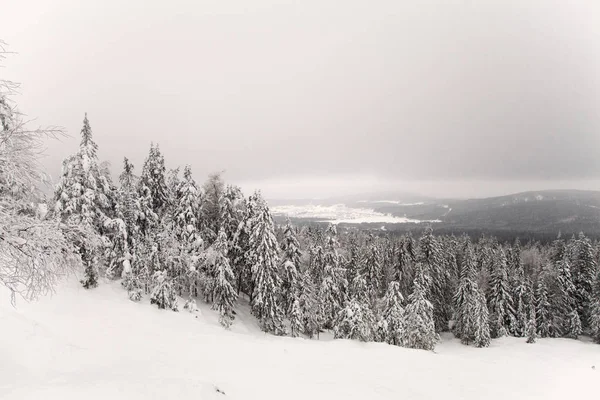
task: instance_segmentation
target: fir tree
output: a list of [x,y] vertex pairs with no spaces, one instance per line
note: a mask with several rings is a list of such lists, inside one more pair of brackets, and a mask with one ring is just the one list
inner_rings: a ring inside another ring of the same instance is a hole
[[219,312],[219,321],[224,327],[229,328],[234,320],[234,313],[233,309],[234,305],[237,300],[237,295],[233,285],[234,281],[234,276],[229,264],[229,260],[226,255],[227,249],[227,238],[224,229],[221,230],[216,241],[212,246],[215,253],[214,266],[216,277],[213,292],[213,308]]
[[419,263],[416,267],[416,271],[413,290],[408,299],[408,304],[405,310],[402,325],[403,329],[402,334],[402,342],[403,346],[410,348],[429,350],[433,350],[438,339],[435,329],[433,314],[433,306],[425,297],[427,292],[426,287],[427,278],[422,266]]

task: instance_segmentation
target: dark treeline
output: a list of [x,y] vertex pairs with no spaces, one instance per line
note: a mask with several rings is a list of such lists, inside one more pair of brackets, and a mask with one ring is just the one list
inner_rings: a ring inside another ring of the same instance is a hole
[[466,235],[435,235],[429,226],[418,235],[378,232],[317,226],[275,225],[267,204],[258,192],[246,198],[237,186],[226,185],[219,174],[211,175],[203,185],[196,184],[189,167],[168,171],[158,146],[153,145],[138,177],[132,164],[125,158],[117,187],[110,178],[110,172],[98,161],[96,145],[86,116],[79,151],[64,161],[61,180],[56,189],[54,213],[66,223],[88,227],[97,234],[78,237],[76,245],[85,267],[83,287],[94,288],[100,275],[121,280],[131,299],[138,302],[146,296],[161,309],[179,310],[178,299],[185,298],[184,309],[195,310],[197,300],[209,303],[219,314],[221,323],[227,328],[234,322],[236,305],[242,297],[248,303],[262,330],[279,335],[315,337],[329,329],[336,337],[381,342],[413,348],[433,349],[441,331],[451,331],[464,343],[481,347],[489,345],[491,339],[509,335],[533,341],[538,337],[576,337],[587,333],[600,342],[600,274],[598,268],[599,246],[582,234],[568,238],[555,238],[550,244],[503,242],[487,235],[473,239]]
[[[462,227],[453,225],[449,223],[439,222],[433,224],[436,235],[453,235],[457,236],[468,235],[470,239],[475,241],[484,236],[492,236],[500,243],[512,243],[518,239],[523,243],[534,242],[538,242],[543,245],[550,244],[557,238],[557,231],[551,231],[520,230],[505,228],[486,228]],[[341,223],[338,226],[344,229],[353,230],[370,231],[378,235],[382,230],[382,225],[387,236],[394,237],[398,237],[409,234],[415,237],[421,236],[427,227],[427,224],[404,223],[400,224],[380,223],[369,223],[353,224]],[[300,218],[293,218],[292,223],[301,227],[319,227],[326,228],[329,223],[326,222]],[[572,228],[558,231],[562,236],[569,237],[573,235],[578,235],[581,229]],[[591,232],[584,230],[586,236],[593,240],[600,240],[600,235],[595,230]],[[277,214],[274,218],[276,223],[285,223],[286,218]]]

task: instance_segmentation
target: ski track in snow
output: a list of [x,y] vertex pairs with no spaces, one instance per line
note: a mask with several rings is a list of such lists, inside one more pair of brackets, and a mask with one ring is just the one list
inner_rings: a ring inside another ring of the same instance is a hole
[[141,303],[130,302],[118,282],[102,282],[98,288],[89,291],[80,287],[75,278],[59,286],[57,294],[33,303],[18,301],[16,310],[10,305],[8,291],[0,289],[0,398],[4,400],[25,399],[129,399],[332,399],[545,399],[592,398],[600,386],[600,346],[585,340],[541,339],[535,344],[526,344],[524,338],[505,338],[492,341],[491,348],[479,349],[462,345],[446,333],[434,352],[405,349],[384,344],[332,339],[328,332],[318,340],[274,336],[261,333],[244,300],[238,305],[236,319],[230,332],[218,326],[217,314],[203,303],[197,313],[164,311],[150,305],[146,296]]

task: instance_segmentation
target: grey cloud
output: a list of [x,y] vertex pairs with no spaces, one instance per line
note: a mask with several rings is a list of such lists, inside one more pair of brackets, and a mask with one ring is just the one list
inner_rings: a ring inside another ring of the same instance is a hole
[[[160,143],[170,165],[191,163],[197,176],[225,168],[229,179],[242,181],[305,176],[369,175],[401,180],[559,180],[600,178],[600,27],[596,17],[600,7],[590,1],[344,1],[207,1],[119,1],[75,2],[24,1],[12,3],[0,17],[0,36],[21,54],[9,59],[3,72],[24,84],[19,102],[26,113],[39,117],[38,123],[65,125],[73,136],[78,134],[84,111],[88,112],[103,157],[118,167],[125,154],[140,167],[151,141]],[[76,148],[77,137],[60,144],[50,143],[47,164],[55,175],[61,159]]]

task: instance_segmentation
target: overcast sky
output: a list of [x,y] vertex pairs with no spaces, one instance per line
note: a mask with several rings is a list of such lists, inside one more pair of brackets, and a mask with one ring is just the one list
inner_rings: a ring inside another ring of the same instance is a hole
[[199,182],[211,171],[226,170],[226,179],[250,187],[260,186],[272,197],[318,197],[346,191],[392,188],[444,196],[482,196],[529,189],[558,188],[600,188],[600,6],[598,1],[509,0],[453,1],[310,0],[290,1],[250,0],[176,1],[122,0],[1,0],[0,37],[18,54],[5,60],[1,76],[21,82],[20,109],[41,124],[63,125],[73,137],[49,146],[45,165],[57,177],[61,160],[76,149],[83,116],[87,112],[103,159],[110,161],[117,176],[124,156],[131,158],[139,172],[151,141],[160,143],[169,167],[190,163]]

